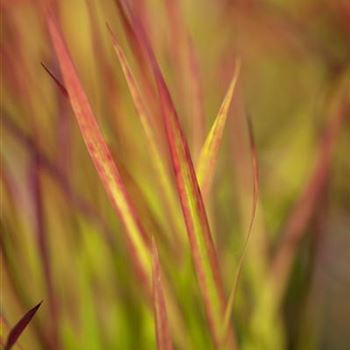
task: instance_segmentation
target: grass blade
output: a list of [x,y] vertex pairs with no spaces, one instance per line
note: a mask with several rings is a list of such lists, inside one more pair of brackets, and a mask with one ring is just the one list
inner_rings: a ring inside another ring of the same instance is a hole
[[[145,115],[146,107],[142,105],[142,101],[140,96],[137,91],[137,86],[134,81],[133,76],[125,57],[120,46],[118,46],[122,55],[121,58],[125,60],[123,60],[122,65],[125,70],[128,79],[127,81],[130,86],[130,90],[135,94],[134,98],[136,99],[135,106],[137,101],[137,107],[139,112],[144,114],[140,117],[144,118],[144,123],[147,125],[145,126],[150,128],[150,133],[152,132]],[[167,290],[166,288],[167,295],[169,299],[169,305],[172,311],[171,316],[171,320],[173,328],[181,335],[181,340],[177,339],[178,342],[182,344],[187,344],[188,340],[186,338],[182,325],[182,321],[178,314],[178,310],[173,297],[170,293],[169,287]],[[67,91],[63,83],[59,81],[59,79],[45,66],[46,69],[55,82],[59,84],[59,87],[65,89],[61,92]],[[120,167],[120,172],[122,175],[126,175],[124,167]],[[112,38],[114,35],[111,30]],[[125,178],[128,178],[128,176],[122,176]],[[158,161],[160,162],[160,158]],[[153,136],[152,134],[149,135]]]
[[4,350],[10,350],[17,341],[20,336],[28,325],[36,313],[40,306],[41,306],[42,302],[41,302],[27,312],[16,324],[9,333]]
[[[212,239],[203,201],[190,154],[189,148],[182,131],[176,111],[169,92],[148,39],[138,19],[131,15],[133,26],[139,42],[144,45],[156,82],[162,110],[162,118],[165,129],[178,192],[188,234],[195,268],[207,315],[214,342],[218,347],[222,339],[222,325],[224,317],[224,305],[223,288],[216,253]],[[234,338],[230,338],[232,342]]]
[[116,211],[124,226],[127,233],[127,237],[133,260],[136,266],[137,270],[144,282],[149,283],[151,270],[150,247],[148,238],[132,204],[121,177],[118,168],[114,162],[110,151],[104,140],[91,107],[82,86],[58,25],[52,13],[48,11],[47,18],[50,34],[59,62],[65,86],[68,92],[69,98],[84,140],[91,158],[100,177],[106,191]]
[[242,269],[243,265],[247,252],[248,245],[251,235],[256,215],[256,211],[258,202],[259,188],[259,174],[258,161],[256,147],[254,139],[253,130],[251,120],[247,118],[249,137],[251,156],[253,179],[253,188],[252,209],[250,222],[248,227],[248,231],[246,237],[243,247],[242,253],[238,262],[235,278],[233,284],[226,307],[225,312],[224,324],[223,326],[225,337],[228,331],[235,298]]
[[172,59],[173,68],[176,70],[176,78],[181,97],[186,106],[187,114],[191,117],[192,123],[188,126],[192,129],[191,136],[192,155],[194,160],[197,160],[202,145],[205,137],[205,119],[203,107],[203,94],[201,82],[199,62],[194,45],[191,38],[180,2],[170,0],[166,0],[164,3],[170,30],[170,43],[168,47],[169,55]]
[[[169,294],[170,290],[166,290],[170,302],[173,303],[169,305],[172,307],[172,317],[171,321],[172,321],[173,328],[175,327],[177,331],[182,330],[181,325],[181,321],[178,315],[178,311],[174,302],[174,298]],[[135,97],[137,102],[138,109],[143,115],[139,117],[144,118],[143,122],[149,129],[151,137],[152,130],[148,123],[145,112],[146,112],[146,107],[142,103],[141,97],[136,90],[133,90],[133,93],[137,93]],[[67,91],[63,84],[50,70],[50,69],[43,65],[49,74],[58,85],[59,83],[59,87],[62,92]],[[138,201],[138,209],[140,209],[140,201],[142,204],[142,195],[140,191],[134,182],[132,185],[133,190],[130,194],[136,194]],[[127,172],[120,164],[119,169],[121,174],[125,180],[125,184],[128,185],[128,182],[132,181],[132,177]],[[133,78],[133,75],[126,60],[126,58],[122,51],[121,52],[124,66],[126,69],[127,75],[130,79]],[[137,90],[137,84],[136,86],[135,79],[127,82],[131,83],[130,90],[133,88]],[[161,162],[160,155],[158,155],[159,159],[158,158],[159,164],[163,166],[165,172],[165,168]],[[154,234],[158,231],[156,227],[152,227],[152,231]],[[184,338],[184,332],[180,331],[179,334],[182,334],[182,340],[186,342]],[[158,151],[154,143],[155,151]],[[112,38],[114,35],[111,30]],[[120,46],[117,47],[122,50]],[[167,184],[170,186],[170,183]],[[140,210],[137,211],[140,213]],[[68,93],[66,96],[68,97]]]
[[204,198],[207,196],[210,190],[217,161],[219,148],[221,143],[222,138],[227,118],[234,93],[241,66],[240,60],[238,59],[232,79],[227,92],[217,115],[209,133],[201,150],[196,169],[198,181]]
[[157,344],[158,350],[172,350],[173,348],[168,322],[167,315],[166,307],[164,298],[163,287],[161,279],[161,270],[158,253],[156,245],[154,238],[153,237],[152,244],[152,263],[153,267],[152,270],[153,292],[153,301],[155,318],[156,332]]
[[183,231],[176,216],[177,210],[178,210],[174,191],[166,168],[160,152],[157,147],[156,138],[151,126],[149,114],[147,107],[144,103],[135,77],[132,71],[124,52],[111,28],[107,24],[107,26],[112,38],[112,43],[116,54],[120,64],[134,103],[135,108],[139,117],[146,135],[150,151],[150,155],[162,190],[165,196],[166,203],[170,210],[171,216],[170,218],[176,230],[180,235]]
[[152,108],[152,111],[157,112],[154,107],[154,87],[150,78],[149,68],[147,65],[146,54],[142,45],[138,41],[135,33],[129,18],[127,8],[128,7],[124,0],[115,0],[115,3],[122,21],[123,25],[128,41],[137,63],[141,74],[141,80],[143,88],[147,97],[147,101],[148,105]]
[[43,62],[41,62],[41,65],[48,74],[55,82],[62,94],[67,98],[69,97],[68,94],[67,90],[60,80],[59,80]]

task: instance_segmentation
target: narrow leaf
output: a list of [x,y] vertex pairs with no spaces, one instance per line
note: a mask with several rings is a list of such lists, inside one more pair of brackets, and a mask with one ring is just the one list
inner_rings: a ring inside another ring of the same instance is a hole
[[17,341],[20,336],[27,326],[32,319],[39,308],[41,306],[42,302],[41,302],[27,312],[17,323],[12,329],[9,334],[7,340],[4,350],[10,350]]
[[129,197],[119,171],[113,160],[111,153],[103,138],[102,134],[82,86],[58,25],[52,13],[48,11],[47,18],[50,34],[59,62],[65,86],[68,92],[69,98],[84,140],[91,158],[114,207],[126,230],[129,246],[133,256],[133,260],[143,280],[150,282],[151,265],[149,241]]
[[166,203],[170,210],[172,222],[177,231],[178,234],[182,234],[183,230],[178,221],[177,217],[177,206],[175,194],[166,168],[157,144],[155,135],[151,126],[149,112],[146,105],[144,104],[142,95],[140,93],[139,87],[124,52],[111,28],[107,24],[107,26],[112,38],[112,43],[123,72],[133,100],[135,108],[139,117],[147,138],[151,160],[156,171],[161,188],[165,196]]
[[[130,14],[132,19],[132,23],[139,42],[144,45],[157,85],[162,111],[162,116],[176,181],[177,189],[186,225],[196,272],[204,302],[207,315],[214,342],[219,347],[222,337],[222,326],[224,319],[224,306],[223,289],[217,257],[212,239],[203,201],[195,173],[187,142],[184,137],[174,105],[158,64],[148,39],[139,20]],[[230,338],[232,342],[234,338]]]
[[257,153],[256,148],[251,121],[249,118],[247,118],[249,137],[251,156],[252,169],[253,179],[253,187],[252,208],[251,217],[245,241],[243,247],[242,253],[238,262],[235,278],[233,284],[226,307],[225,314],[224,322],[223,326],[224,334],[226,337],[229,327],[234,303],[240,277],[244,261],[247,253],[248,245],[253,227],[256,215],[256,211],[258,202],[259,186],[259,173]]
[[201,150],[196,170],[198,180],[204,199],[207,196],[210,190],[218,157],[218,153],[220,146],[227,118],[240,70],[241,63],[238,59],[232,79],[227,92],[210,131]]
[[60,90],[64,96],[68,98],[68,94],[67,90],[60,80],[56,77],[54,73],[42,62],[41,61],[41,65],[49,75],[55,82]]
[[205,137],[205,126],[203,106],[203,93],[200,78],[200,69],[198,59],[190,34],[186,25],[183,10],[179,1],[167,0],[163,2],[167,16],[167,21],[169,26],[170,38],[168,47],[169,55],[172,59],[173,69],[176,69],[176,78],[180,94],[183,101],[186,105],[187,112],[191,118],[191,127],[192,131],[191,136],[192,155],[194,160],[197,160],[201,148]]
[[122,21],[123,25],[125,31],[127,36],[128,42],[136,59],[138,66],[140,70],[141,74],[142,85],[146,95],[148,104],[151,105],[154,103],[154,90],[152,82],[150,78],[149,69],[147,65],[146,58],[146,53],[144,52],[144,48],[138,41],[136,35],[129,18],[127,9],[129,5],[123,0],[115,0],[116,5]]
[[173,348],[169,327],[166,308],[164,297],[163,286],[161,279],[161,270],[158,253],[156,245],[154,238],[153,237],[152,244],[152,263],[153,267],[152,270],[153,292],[153,300],[155,319],[156,332],[157,344],[158,350],[172,350]]

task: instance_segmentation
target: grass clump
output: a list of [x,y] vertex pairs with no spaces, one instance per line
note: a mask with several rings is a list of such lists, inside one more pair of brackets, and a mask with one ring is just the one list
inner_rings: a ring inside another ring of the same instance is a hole
[[[350,317],[338,308],[346,304],[347,276],[340,276],[340,290],[330,289],[335,301],[329,306],[326,281],[320,271],[330,277],[333,266],[348,272],[348,267],[340,263],[350,239],[345,233],[349,225],[348,176],[350,170],[345,143],[348,135],[349,83],[348,9],[346,3],[293,5],[291,1],[278,5],[269,1],[251,2],[205,1],[199,6],[192,1],[78,0],[6,3],[2,6],[1,149],[1,235],[2,257],[1,345],[5,349],[203,349],[345,349],[350,342],[349,335],[338,327],[326,327],[327,323],[346,324]],[[294,154],[304,144],[304,154]],[[329,46],[329,35],[337,44]]]

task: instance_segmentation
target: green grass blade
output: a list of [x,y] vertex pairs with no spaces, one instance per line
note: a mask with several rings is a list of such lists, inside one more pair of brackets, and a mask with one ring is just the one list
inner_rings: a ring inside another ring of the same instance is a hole
[[203,197],[206,198],[210,190],[213,179],[213,175],[216,167],[218,157],[218,153],[220,146],[230,107],[234,93],[241,66],[240,60],[238,60],[236,64],[235,70],[230,84],[221,106],[209,133],[201,150],[196,169],[197,178],[200,186]]

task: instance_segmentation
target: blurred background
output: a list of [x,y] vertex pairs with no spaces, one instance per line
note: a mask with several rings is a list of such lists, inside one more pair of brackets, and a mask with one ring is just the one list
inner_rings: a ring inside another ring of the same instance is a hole
[[[256,215],[234,307],[232,326],[236,332],[240,349],[350,350],[350,130],[349,126],[350,2],[346,0],[323,1],[317,0],[128,0],[130,7],[141,20],[148,34],[175,103],[195,163],[229,85],[238,57],[241,61],[241,69],[220,149],[213,187],[205,203],[217,250],[226,296],[230,293],[252,213],[253,183],[247,117],[252,123],[259,164],[259,195]],[[47,28],[44,1],[15,0],[1,2],[1,338],[3,345],[9,331],[25,312],[43,299],[43,304],[17,344],[18,349],[154,349],[155,345],[153,313],[136,278],[121,225],[111,206],[85,147],[70,104],[43,66],[61,80],[60,70]],[[104,136],[122,173],[122,177],[146,228],[160,243],[161,262],[174,290],[185,332],[173,335],[177,349],[211,349],[212,345],[186,240],[181,240],[178,228],[184,226],[181,211],[175,207],[173,214],[178,220],[178,227],[169,219],[156,171],[150,162],[148,143],[115,54],[105,22],[112,27],[126,52],[140,84],[141,90],[155,105],[159,104],[134,48],[117,0],[61,0],[52,3],[77,70]],[[154,117],[153,125],[172,182],[167,147],[162,140],[163,125]]]

